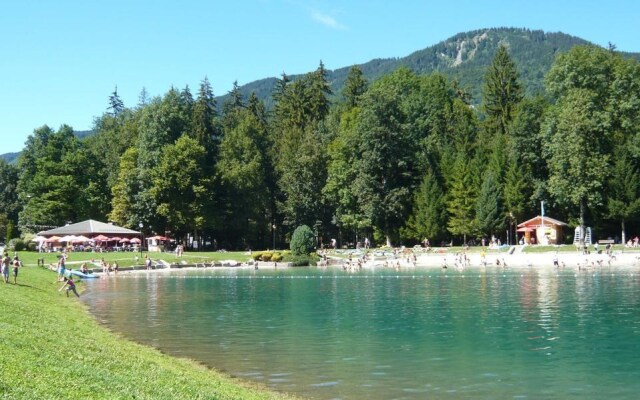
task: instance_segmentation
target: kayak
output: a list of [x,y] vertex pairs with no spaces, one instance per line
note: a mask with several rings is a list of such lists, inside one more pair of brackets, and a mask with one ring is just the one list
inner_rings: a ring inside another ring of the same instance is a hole
[[70,270],[69,273],[70,274],[77,276],[81,278],[89,279],[90,278],[95,278],[99,277],[95,274],[86,274],[76,270]]

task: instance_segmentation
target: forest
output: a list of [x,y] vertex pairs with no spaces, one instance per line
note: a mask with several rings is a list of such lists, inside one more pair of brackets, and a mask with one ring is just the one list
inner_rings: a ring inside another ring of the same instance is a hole
[[640,228],[640,63],[609,49],[588,45],[573,48],[555,58],[539,94],[529,96],[523,88],[517,66],[505,46],[499,46],[486,70],[479,104],[472,103],[469,91],[440,73],[418,74],[403,66],[369,83],[358,66],[352,67],[339,93],[333,93],[322,61],[315,71],[293,79],[283,73],[271,94],[268,106],[254,94],[243,96],[236,83],[220,105],[206,76],[194,95],[189,87],[171,88],[163,95],[151,99],[143,88],[137,105],[125,106],[115,90],[109,97],[105,113],[95,119],[92,135],[79,139],[66,124],[55,130],[45,125],[33,131],[15,165],[0,161],[0,237],[11,238],[90,218],[110,222],[149,234],[156,233],[227,249],[261,249],[286,246],[295,227],[307,224],[314,232],[319,247],[334,238],[342,245],[352,245],[369,237],[373,245],[413,245],[428,237],[432,243],[468,243],[494,235],[504,242],[513,241],[516,224],[540,214],[540,202],[544,200],[546,213],[576,226],[591,226],[595,237],[624,239]]

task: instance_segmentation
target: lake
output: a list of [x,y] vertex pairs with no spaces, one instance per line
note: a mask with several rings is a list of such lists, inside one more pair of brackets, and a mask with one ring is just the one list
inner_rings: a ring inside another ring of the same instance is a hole
[[191,358],[243,379],[258,381],[275,389],[317,399],[436,399],[558,398],[569,399],[636,398],[640,389],[640,273],[634,267],[583,271],[526,268],[510,270],[470,269],[463,271],[423,268],[401,270],[381,269],[347,272],[337,269],[298,268],[280,269],[217,269],[138,273],[88,281],[84,300],[99,321],[128,338],[176,356]]

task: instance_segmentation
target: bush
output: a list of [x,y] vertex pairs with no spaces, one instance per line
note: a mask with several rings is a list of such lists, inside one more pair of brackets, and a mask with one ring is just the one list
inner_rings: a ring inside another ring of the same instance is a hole
[[308,254],[314,250],[315,246],[314,244],[315,240],[314,235],[311,229],[306,225],[300,225],[294,232],[291,239],[290,248],[293,255],[297,255],[299,256]]
[[321,259],[314,253],[309,254],[299,255],[287,254],[283,255],[282,260],[284,262],[288,262],[292,263],[292,266],[305,266],[314,265]]
[[278,262],[280,262],[283,258],[282,254],[276,252],[275,254],[274,252],[271,258],[271,261]]
[[274,253],[267,252],[263,252],[261,256],[261,261],[265,261],[266,262],[271,261],[273,254]]
[[8,248],[13,251],[23,251],[26,249],[26,245],[24,241],[21,239],[15,238],[10,240],[8,244]]

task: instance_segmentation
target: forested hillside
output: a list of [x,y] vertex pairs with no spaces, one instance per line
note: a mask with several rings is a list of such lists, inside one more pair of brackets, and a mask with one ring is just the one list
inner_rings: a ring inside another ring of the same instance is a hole
[[[489,60],[479,74],[478,98],[459,81],[442,72],[426,73],[429,56],[416,54],[409,57],[424,60],[425,70],[419,73],[403,66],[382,73],[375,79],[368,79],[363,66],[350,68],[339,91],[334,89],[335,81],[321,62],[316,70],[294,79],[283,74],[269,94],[270,107],[255,92],[245,96],[238,85],[221,102],[205,77],[196,92],[174,88],[134,107],[126,107],[116,92],[111,94],[107,111],[95,121],[94,134],[80,140],[67,125],[55,130],[44,125],[33,132],[15,166],[0,162],[0,227],[8,237],[87,218],[108,220],[127,227],[184,238],[190,235],[203,243],[216,243],[227,249],[284,246],[295,228],[305,224],[313,230],[320,245],[335,237],[341,244],[370,238],[374,244],[414,244],[426,237],[433,242],[460,243],[494,234],[505,242],[515,234],[515,224],[538,214],[540,201],[545,201],[547,213],[559,219],[593,227],[595,237],[624,237],[624,231],[640,229],[640,62],[614,50],[589,45],[575,46],[555,58],[538,89],[528,88],[513,50],[527,51],[525,42],[498,40],[493,47],[491,35],[479,40],[480,31],[457,38],[458,48],[444,46],[433,53],[452,69],[464,66],[473,70],[475,60]],[[525,68],[536,75],[544,73],[525,64]]]
[[[531,95],[543,92],[543,79],[558,54],[566,52],[574,46],[591,44],[586,40],[563,33],[548,33],[538,30],[511,28],[492,28],[461,33],[439,43],[401,58],[375,59],[359,66],[365,78],[372,81],[403,66],[419,74],[428,74],[439,71],[451,80],[456,80],[459,86],[470,94],[472,103],[476,104],[480,102],[484,73],[497,49],[501,44],[507,47],[512,58],[518,66],[521,82],[527,95]],[[268,107],[272,106],[271,93],[278,79],[268,78],[239,86],[239,91],[246,96],[255,91],[258,98],[265,101]],[[334,93],[340,93],[348,74],[350,66],[327,72],[327,78]],[[640,53],[621,53],[625,56],[640,60]],[[218,99],[223,102],[228,98],[224,95]],[[294,80],[299,76],[293,75],[289,77]]]

